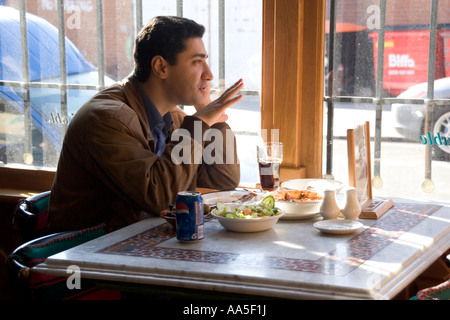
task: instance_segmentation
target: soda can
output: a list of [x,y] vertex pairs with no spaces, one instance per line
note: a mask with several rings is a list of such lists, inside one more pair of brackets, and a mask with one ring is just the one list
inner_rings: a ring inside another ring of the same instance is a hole
[[177,240],[188,242],[202,240],[204,237],[204,212],[203,201],[200,192],[187,191],[178,193],[176,200],[176,228]]

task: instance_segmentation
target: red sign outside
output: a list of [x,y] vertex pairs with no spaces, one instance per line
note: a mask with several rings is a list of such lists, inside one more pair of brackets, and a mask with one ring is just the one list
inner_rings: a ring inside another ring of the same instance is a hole
[[[385,39],[383,89],[395,97],[413,85],[427,81],[428,77],[428,62],[429,40],[430,35],[428,30],[409,30],[405,31],[385,31]],[[446,31],[438,31],[436,46],[435,80],[450,75],[450,32]],[[376,75],[377,63],[378,39],[378,32],[374,32],[369,35],[373,40],[374,54],[374,66]]]

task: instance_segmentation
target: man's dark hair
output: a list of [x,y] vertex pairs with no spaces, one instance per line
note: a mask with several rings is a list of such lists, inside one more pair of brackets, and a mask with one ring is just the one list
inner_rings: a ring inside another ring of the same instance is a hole
[[203,37],[205,30],[204,26],[199,24],[192,20],[180,17],[160,16],[152,19],[144,26],[137,36],[134,51],[134,56],[135,66],[134,75],[139,81],[144,82],[148,80],[151,70],[151,61],[156,56],[162,56],[169,64],[174,65],[177,63],[177,55],[186,49],[185,40],[190,38]]

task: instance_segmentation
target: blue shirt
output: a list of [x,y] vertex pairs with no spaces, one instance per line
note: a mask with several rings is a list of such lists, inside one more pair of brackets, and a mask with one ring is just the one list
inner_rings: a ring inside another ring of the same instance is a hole
[[143,90],[139,83],[139,86],[143,99],[144,106],[146,111],[147,117],[152,135],[155,143],[155,153],[159,156],[161,156],[165,149],[166,143],[168,139],[169,135],[169,131],[173,123],[173,119],[171,113],[167,112],[163,117],[156,107]]

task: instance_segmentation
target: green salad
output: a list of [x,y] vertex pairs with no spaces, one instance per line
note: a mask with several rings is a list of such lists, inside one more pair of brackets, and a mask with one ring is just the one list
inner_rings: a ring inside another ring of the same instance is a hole
[[216,204],[216,208],[212,210],[212,213],[217,216],[234,219],[250,219],[270,217],[276,215],[281,214],[281,210],[274,207],[275,203],[275,198],[271,195],[264,197],[260,204],[250,205],[238,205],[232,209],[223,203],[219,202]]

